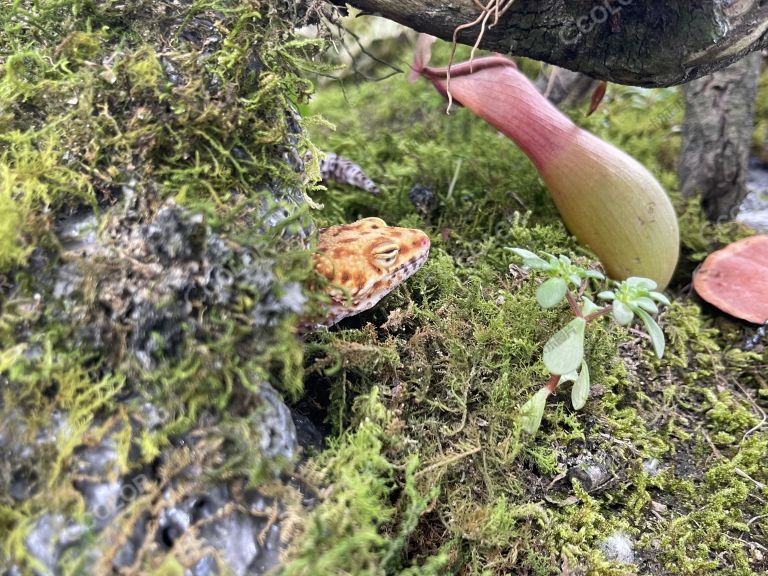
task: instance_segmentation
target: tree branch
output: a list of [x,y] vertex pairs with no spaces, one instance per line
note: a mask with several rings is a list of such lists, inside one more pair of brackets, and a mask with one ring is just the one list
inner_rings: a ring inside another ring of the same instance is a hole
[[[651,2],[636,0],[516,0],[495,26],[486,28],[480,46],[486,49],[533,58],[613,82],[646,86],[666,86],[686,82],[725,67],[750,52],[768,46],[768,4],[755,0],[738,0],[727,3],[720,0],[662,0]],[[377,14],[449,41],[457,26],[471,22],[479,16],[480,10],[473,0],[350,0],[351,4],[370,14]],[[476,42],[480,26],[459,31],[459,42],[471,45]]]

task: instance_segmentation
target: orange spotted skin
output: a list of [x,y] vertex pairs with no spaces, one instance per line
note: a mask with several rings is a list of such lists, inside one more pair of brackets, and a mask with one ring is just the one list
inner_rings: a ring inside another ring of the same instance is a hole
[[329,281],[328,293],[332,301],[325,325],[330,326],[342,319],[369,309],[385,296],[419,269],[427,259],[430,246],[429,237],[421,230],[388,226],[381,218],[369,217],[353,223],[329,227],[320,230],[318,250],[315,256],[315,269]]

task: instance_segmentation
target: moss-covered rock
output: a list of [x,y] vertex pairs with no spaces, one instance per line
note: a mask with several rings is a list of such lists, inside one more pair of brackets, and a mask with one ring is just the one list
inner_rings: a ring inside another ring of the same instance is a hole
[[303,514],[300,492],[286,481],[297,456],[296,432],[282,395],[297,396],[302,387],[302,347],[294,332],[308,298],[303,287],[311,269],[310,230],[301,161],[304,137],[295,109],[312,87],[298,72],[315,55],[319,43],[295,37],[294,28],[314,17],[310,6],[289,1],[13,2],[0,10],[0,452],[1,571],[45,574],[120,573],[261,573],[278,563],[281,540],[289,537],[291,518]]

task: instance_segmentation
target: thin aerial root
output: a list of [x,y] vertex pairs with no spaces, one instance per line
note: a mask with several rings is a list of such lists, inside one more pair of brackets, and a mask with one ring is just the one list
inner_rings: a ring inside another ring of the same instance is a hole
[[481,24],[481,30],[475,43],[472,48],[470,55],[470,72],[472,72],[472,64],[476,51],[483,36],[485,32],[487,20],[488,20],[492,12],[486,12]]
[[[450,112],[453,100],[450,88],[451,70],[457,45],[457,36],[460,31],[471,28],[479,24],[482,26],[470,54],[470,72],[472,69],[472,62],[474,58],[476,50],[478,49],[487,28],[491,28],[497,24],[500,17],[504,15],[514,3],[515,0],[489,0],[484,6],[480,0],[473,0],[476,7],[481,10],[480,14],[474,21],[457,26],[453,32],[450,56],[446,76],[446,91],[448,102],[446,113]],[[487,24],[491,14],[494,14],[494,20],[488,27]]]
[[[450,109],[452,98],[450,92],[450,72],[453,62],[457,45],[457,36],[460,31],[474,26],[482,20],[485,12],[482,12],[472,23],[466,23],[456,27],[454,30],[452,40],[451,51],[448,65],[446,89],[448,94],[449,102],[448,109]],[[490,0],[489,4],[494,1],[499,1],[497,0]]]
[[506,13],[509,9],[514,4],[515,0],[507,0],[507,2],[501,10],[497,10],[496,16],[494,22],[491,27],[495,26],[498,22],[498,19]]

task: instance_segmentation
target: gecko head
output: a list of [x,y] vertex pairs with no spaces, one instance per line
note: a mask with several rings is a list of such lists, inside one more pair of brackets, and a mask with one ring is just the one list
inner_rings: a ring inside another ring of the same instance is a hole
[[380,218],[371,217],[349,224],[334,226],[320,230],[318,250],[315,256],[315,269],[330,281],[328,292],[332,302],[327,325],[331,325],[345,317],[356,314],[370,308],[419,269],[427,259],[430,246],[429,237],[421,230],[389,226]]

